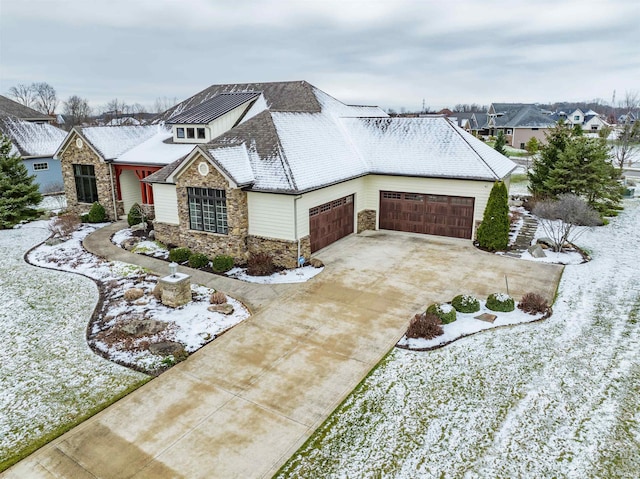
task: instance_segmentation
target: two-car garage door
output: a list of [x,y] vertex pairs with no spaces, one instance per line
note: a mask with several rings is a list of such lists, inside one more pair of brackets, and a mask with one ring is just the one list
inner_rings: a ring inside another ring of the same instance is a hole
[[463,197],[403,192],[380,191],[380,207],[379,228],[383,229],[430,234],[460,238],[471,239],[472,237],[474,210],[474,197]]

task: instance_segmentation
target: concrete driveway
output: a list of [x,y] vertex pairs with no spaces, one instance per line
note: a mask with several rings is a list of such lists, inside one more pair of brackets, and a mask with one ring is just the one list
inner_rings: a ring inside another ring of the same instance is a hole
[[175,367],[56,440],[4,473],[3,478],[41,477],[98,478],[270,478],[402,336],[411,316],[433,301],[448,301],[458,293],[471,293],[481,297],[505,289],[505,275],[512,295],[518,299],[525,292],[536,291],[552,300],[562,271],[560,266],[528,262],[477,251],[468,241],[391,232],[374,232],[352,235],[324,249],[317,255],[327,265],[323,273],[307,283],[284,289],[259,306],[256,314]]

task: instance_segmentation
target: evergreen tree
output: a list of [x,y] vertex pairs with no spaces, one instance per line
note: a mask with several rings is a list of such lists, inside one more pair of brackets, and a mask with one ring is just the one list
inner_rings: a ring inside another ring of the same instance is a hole
[[508,195],[506,186],[503,181],[498,181],[493,185],[484,213],[483,220],[477,231],[477,237],[478,245],[482,248],[491,251],[505,250],[508,246],[509,234],[509,216]]
[[0,140],[0,229],[10,228],[22,221],[38,218],[39,213],[35,208],[42,200],[42,196],[39,192],[38,185],[34,182],[35,176],[29,176],[28,172],[19,155],[11,154],[12,146],[10,139],[1,135]]
[[590,206],[604,215],[611,215],[619,208],[622,195],[622,187],[619,182],[620,172],[610,161],[610,149],[604,138],[587,138],[575,129],[560,126],[555,128],[547,138],[549,143],[541,148],[540,159],[534,162],[533,169],[529,174],[530,190],[538,199],[555,198],[563,194],[573,194],[585,199]]
[[506,156],[506,151],[504,147],[505,147],[506,143],[506,138],[503,130],[499,130],[497,136],[495,144],[494,149],[501,154]]

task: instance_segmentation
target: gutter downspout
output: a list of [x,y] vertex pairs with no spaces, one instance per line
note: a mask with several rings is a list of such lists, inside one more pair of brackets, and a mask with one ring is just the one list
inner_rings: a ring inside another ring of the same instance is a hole
[[297,251],[296,264],[300,264],[298,263],[300,256],[301,258],[301,252],[300,239],[298,233],[297,209],[297,200],[301,198],[302,196],[303,195],[299,195],[295,197],[294,198],[294,233],[297,243]]
[[112,168],[112,164],[108,162],[110,181],[111,189],[113,206],[114,220],[114,222],[118,221],[117,208],[116,203],[116,199],[114,185],[113,175]]

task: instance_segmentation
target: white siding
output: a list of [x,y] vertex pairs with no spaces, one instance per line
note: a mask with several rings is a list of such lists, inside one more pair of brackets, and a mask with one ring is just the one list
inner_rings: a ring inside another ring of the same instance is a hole
[[295,240],[294,207],[294,196],[288,195],[265,193],[248,192],[247,196],[248,208],[249,234],[263,237],[290,240]]
[[128,214],[133,204],[136,203],[141,204],[142,200],[140,182],[133,170],[123,170],[119,177],[120,186],[124,210],[125,215]]
[[[245,103],[226,113],[208,124],[174,124],[172,127],[173,139],[175,143],[187,143],[191,144],[198,143],[206,143],[220,135],[230,130],[240,118],[247,107]],[[196,138],[186,138],[186,128],[202,128],[205,127],[205,139],[197,139],[197,131],[195,131]],[[185,128],[185,138],[177,138],[177,128]]]
[[298,235],[298,239],[309,235],[309,209],[322,204],[350,195],[354,195],[354,230],[357,223],[357,214],[361,209],[370,208],[365,200],[366,194],[365,186],[367,182],[365,177],[345,182],[308,193],[304,194],[297,201]]
[[[452,180],[444,179],[420,178],[385,176],[376,176],[372,175],[367,178],[368,182],[367,189],[368,196],[367,201],[368,208],[374,209],[379,213],[379,203],[380,191],[393,191],[454,196],[475,197],[474,210],[474,222],[481,221],[493,183],[486,181]],[[379,214],[376,223],[378,227]]]
[[175,185],[167,184],[153,184],[153,189],[155,212],[156,220],[160,222],[178,225],[179,223],[177,195]]

